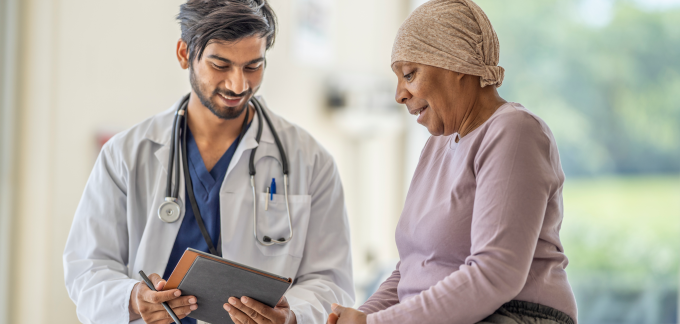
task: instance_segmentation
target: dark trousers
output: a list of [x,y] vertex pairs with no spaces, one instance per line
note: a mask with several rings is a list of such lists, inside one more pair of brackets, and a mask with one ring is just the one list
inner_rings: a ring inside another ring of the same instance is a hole
[[513,300],[505,304],[491,315],[476,324],[574,324],[574,320],[566,314],[550,307],[534,303],[522,301],[517,301]]

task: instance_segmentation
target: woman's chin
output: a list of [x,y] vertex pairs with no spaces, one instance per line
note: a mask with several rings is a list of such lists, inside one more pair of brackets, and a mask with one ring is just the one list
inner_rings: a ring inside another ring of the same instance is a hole
[[423,126],[427,128],[428,132],[433,136],[440,136],[444,134],[443,130],[437,127],[432,127],[432,126],[425,123],[426,124],[422,124]]
[[416,122],[426,128],[430,134],[434,136],[438,136],[442,134],[443,133],[441,129],[435,125],[433,125],[426,119],[420,119]]

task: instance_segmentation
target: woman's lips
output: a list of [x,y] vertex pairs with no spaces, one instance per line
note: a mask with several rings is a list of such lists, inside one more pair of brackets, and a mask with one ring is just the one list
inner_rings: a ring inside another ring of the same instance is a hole
[[428,107],[429,109],[429,105],[420,109],[419,113],[418,111],[418,115],[417,122],[421,124],[423,124],[422,123],[424,119],[423,115],[427,110]]

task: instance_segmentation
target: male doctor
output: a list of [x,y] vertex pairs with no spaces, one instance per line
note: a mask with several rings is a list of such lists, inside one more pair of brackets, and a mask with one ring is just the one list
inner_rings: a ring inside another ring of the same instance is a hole
[[[352,305],[354,297],[348,224],[341,183],[334,160],[306,131],[271,112],[262,101],[262,108],[271,119],[271,127],[259,115],[251,99],[261,86],[265,68],[265,54],[275,41],[276,18],[266,0],[190,0],[180,8],[181,39],[177,43],[176,54],[182,69],[189,69],[191,92],[186,101],[187,128],[186,141],[187,175],[181,166],[178,178],[170,176],[172,187],[179,178],[178,202],[180,210],[178,219],[160,219],[159,206],[165,202],[169,165],[173,150],[173,119],[184,100],[180,100],[172,107],[113,137],[103,148],[95,164],[76,212],[63,257],[67,291],[77,307],[78,318],[85,323],[168,323],[172,321],[160,303],[167,302],[184,323],[195,323],[194,319],[184,318],[202,305],[194,296],[183,296],[178,289],[161,291],[183,252],[189,247],[219,254],[236,262],[294,279],[294,283],[276,307],[271,308],[246,297],[225,299],[223,307],[235,323],[324,323],[334,303]],[[294,235],[288,243],[268,245],[262,244],[285,239],[290,236],[284,189],[282,161],[275,134],[276,132],[289,162],[288,200]],[[254,157],[258,240],[254,236],[254,204],[249,171],[250,153],[255,150]],[[158,292],[151,291],[139,278],[140,269],[149,274]],[[266,191],[273,179],[278,187],[276,194],[268,195]],[[187,190],[193,190],[194,207]],[[260,126],[262,134],[258,143],[257,136]]]

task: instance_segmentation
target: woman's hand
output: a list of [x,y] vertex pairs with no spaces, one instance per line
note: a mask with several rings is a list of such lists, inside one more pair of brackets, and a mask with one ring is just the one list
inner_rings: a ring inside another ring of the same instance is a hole
[[341,306],[337,304],[332,304],[332,308],[333,312],[329,315],[328,319],[327,324],[367,324],[367,315],[362,312],[352,308],[348,308]]
[[239,324],[296,324],[296,316],[290,309],[289,305],[284,295],[274,309],[251,298],[245,296],[240,299],[233,297],[229,298],[228,302],[223,305],[224,309],[228,312],[233,322]]

